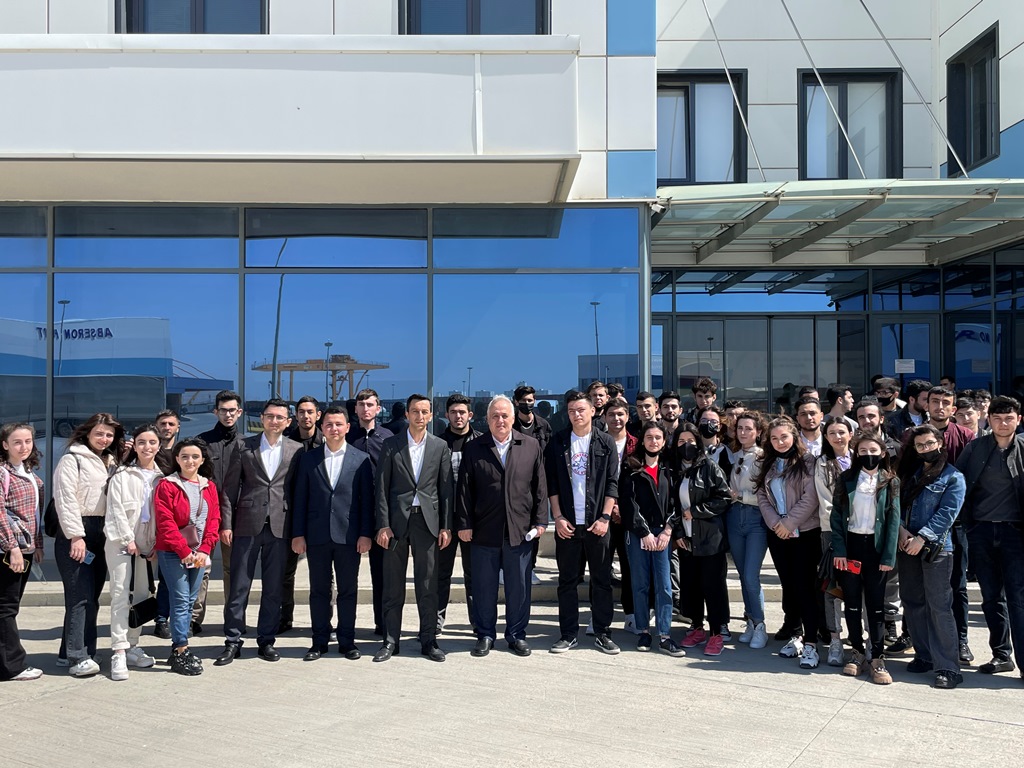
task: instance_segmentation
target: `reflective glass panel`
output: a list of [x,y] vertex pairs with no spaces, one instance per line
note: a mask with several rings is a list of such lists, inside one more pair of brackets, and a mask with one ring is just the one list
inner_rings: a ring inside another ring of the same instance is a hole
[[537,388],[537,398],[555,398],[554,408],[561,410],[561,397],[569,388],[585,386],[595,379],[622,383],[630,403],[639,389],[639,336],[638,277],[634,275],[437,275],[434,282],[434,306],[439,309],[434,318],[434,392],[439,396],[469,390],[476,404],[474,410],[478,417],[486,413],[486,402],[496,393],[511,393],[518,384],[525,383]]
[[841,142],[846,142],[841,133],[833,108],[839,109],[840,85],[826,85],[827,97],[819,85],[805,85],[806,155],[805,159],[806,179],[824,179],[839,177],[839,160],[838,149]]
[[209,34],[259,34],[263,32],[263,17],[262,0],[203,0],[204,18],[204,33]]
[[819,394],[824,395],[824,388],[833,383],[844,383],[852,387],[856,395],[860,394],[866,380],[865,323],[861,318],[816,318],[815,352],[816,374],[814,383],[819,389]]
[[[952,347],[955,364],[955,377],[958,389],[969,389],[984,388],[994,392],[992,358],[994,340],[990,316],[982,312],[949,314],[947,328],[952,328]],[[1001,322],[998,331],[1002,332]]]
[[851,82],[847,84],[847,126],[853,151],[848,150],[848,173],[850,178],[861,178],[854,155],[859,159],[866,178],[888,178],[887,166],[888,141],[887,86],[885,81]]
[[[426,391],[426,278],[422,275],[387,275],[293,274],[252,274],[246,277],[245,355],[246,407],[251,425],[257,424],[260,404],[270,396],[276,342],[279,386],[277,392],[292,403],[304,394],[343,403],[364,387],[374,388],[388,407],[394,399],[404,401],[409,394]],[[451,312],[462,321],[462,312]],[[324,363],[330,357],[330,372]]]
[[413,0],[417,11],[418,27],[418,33],[426,35],[465,35],[470,33],[469,22],[468,5],[466,0]]
[[302,208],[262,209],[246,210],[246,264],[250,267],[425,267],[427,255],[427,215],[425,210],[411,209],[306,209]]
[[60,274],[56,275],[54,316],[55,434],[65,439],[74,427],[99,410],[112,413],[129,429],[152,420],[160,409],[168,408],[183,411],[181,436],[194,435],[213,427],[212,400],[217,390],[238,388],[238,279],[236,275],[204,274]]
[[586,268],[637,267],[639,251],[639,221],[637,208],[484,208],[480,209],[438,209],[434,211],[433,233],[435,237],[433,254],[434,266],[441,268]]
[[687,100],[688,89],[684,88],[675,89],[659,89],[657,96],[657,174],[660,181],[676,180],[681,181],[689,178],[687,162],[687,137],[688,133]]
[[996,270],[995,295],[1000,298],[1024,292],[1024,245],[1005,249],[996,252]]
[[699,83],[693,86],[695,98],[694,114],[695,124],[694,179],[698,182],[730,182],[735,180],[735,130],[734,126],[735,104],[730,86],[726,83]]
[[238,245],[238,208],[106,206],[57,207],[55,214],[55,262],[57,266],[92,267],[157,267],[190,268],[237,267],[239,262]]
[[662,321],[651,325],[651,391],[657,393],[664,389],[664,360],[665,326]]
[[895,270],[875,269],[873,275],[873,308],[879,310],[938,310],[940,305],[940,279],[938,270],[917,269]]
[[0,265],[20,267],[37,266],[46,266],[47,246],[46,240],[47,228],[46,209],[42,207],[24,206],[0,207]]
[[676,311],[692,312],[763,313],[860,311],[864,309],[867,291],[867,270],[826,270],[805,268],[762,271],[687,271],[678,273],[676,285]]
[[673,308],[673,272],[652,272],[652,279],[651,304],[651,311],[656,312],[671,312]]
[[768,321],[764,318],[738,318],[725,320],[725,370],[724,379],[725,391],[720,404],[724,405],[726,400],[735,399],[742,400],[747,408],[765,410],[768,405]]
[[691,388],[700,377],[711,377],[720,387],[723,382],[723,366],[724,326],[721,320],[681,319],[677,320],[675,341],[676,345],[676,381],[671,383],[681,396],[684,410],[694,406]]
[[[925,323],[884,322],[880,325],[877,342],[880,346],[881,354],[881,368],[879,372],[888,377],[932,380],[932,376],[936,374],[931,359],[931,324]],[[903,361],[904,366],[909,361],[913,361],[914,371],[896,371],[897,360]]]
[[992,295],[991,272],[988,263],[979,264],[975,262],[947,268],[944,273],[944,292],[945,308],[951,309],[989,301]]
[[814,320],[810,318],[771,318],[771,329],[772,358],[771,362],[772,376],[772,397],[774,405],[791,412],[799,388],[814,381]]
[[536,0],[479,0],[479,33],[487,35],[532,35],[538,33],[538,4]]
[[18,274],[0,273],[0,293],[5,297],[0,315],[0,423],[23,421],[32,424],[37,429],[37,440],[47,433],[45,421],[46,401],[46,276],[41,274]]

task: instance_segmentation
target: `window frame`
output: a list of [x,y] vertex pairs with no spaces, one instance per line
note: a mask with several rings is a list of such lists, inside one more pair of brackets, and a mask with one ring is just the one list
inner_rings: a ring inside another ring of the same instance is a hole
[[[886,108],[889,114],[886,130],[886,172],[884,178],[903,179],[903,125],[902,68],[860,68],[856,69],[817,69],[824,85],[841,85],[839,103],[834,106],[847,130],[849,126],[847,86],[851,83],[877,82],[884,83],[886,90]],[[857,180],[859,176],[850,176],[849,145],[844,137],[840,147],[845,150],[839,153],[838,163],[839,173],[835,179],[828,177],[810,179],[807,174],[807,160],[808,138],[806,113],[807,107],[807,85],[822,87],[813,69],[799,69],[797,78],[798,98],[798,179],[803,180]]]
[[[118,3],[117,12],[117,26],[121,34],[154,34],[142,32],[131,27],[144,24],[146,0],[122,0]],[[207,0],[190,0],[191,8],[191,18],[190,31],[182,34],[207,34],[204,29],[205,7]],[[259,0],[261,29],[259,34],[269,34],[269,0]],[[217,33],[221,34],[252,34],[250,33]]]
[[[1000,140],[999,39],[997,22],[975,38],[946,62],[946,121],[949,141],[956,150],[967,172],[1000,157]],[[985,62],[991,66],[988,88],[990,99],[990,110],[989,153],[979,157],[970,143],[973,107],[969,100],[968,71]],[[956,178],[962,175],[961,171],[953,152],[947,150],[947,177]]]
[[687,174],[686,178],[657,178],[657,186],[695,186],[726,183],[743,183],[747,181],[747,140],[743,122],[748,113],[747,83],[748,69],[728,69],[741,106],[742,114],[733,103],[734,130],[733,145],[734,169],[732,180],[710,181],[696,181],[694,177],[696,154],[695,141],[696,111],[693,107],[693,86],[701,84],[729,85],[729,79],[722,69],[706,70],[659,70],[657,78],[657,92],[686,90],[687,130],[686,162]]
[[[421,4],[423,0],[399,0],[399,34],[408,35],[421,35]],[[537,25],[534,34],[539,35],[551,35],[551,0],[535,0],[537,12]],[[468,35],[480,35],[480,0],[465,0],[466,8]]]

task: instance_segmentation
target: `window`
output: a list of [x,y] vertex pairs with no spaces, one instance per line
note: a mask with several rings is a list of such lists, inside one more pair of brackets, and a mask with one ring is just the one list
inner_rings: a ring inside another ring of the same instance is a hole
[[[901,71],[873,70],[855,73],[819,71],[825,86],[824,90],[813,72],[801,71],[799,136],[800,144],[800,179],[839,179],[862,178],[857,163],[858,158],[866,179],[902,177],[902,118]],[[849,136],[849,143],[839,125],[840,119]]]
[[549,34],[550,0],[403,0],[403,13],[401,18],[402,32],[406,34],[425,35],[532,35]]
[[266,0],[126,0],[119,4],[119,10],[125,15],[119,28],[130,33],[163,34],[261,34],[266,32]]
[[[999,156],[998,55],[998,26],[992,28],[947,62],[947,123],[950,141],[968,171]],[[949,177],[960,176],[960,169],[952,153],[949,153]]]
[[[746,138],[737,111],[731,88],[724,74],[690,75],[681,74],[659,76],[657,103],[657,165],[659,186],[704,183],[739,182],[746,180]],[[741,103],[746,110],[745,80],[742,73],[730,73]]]

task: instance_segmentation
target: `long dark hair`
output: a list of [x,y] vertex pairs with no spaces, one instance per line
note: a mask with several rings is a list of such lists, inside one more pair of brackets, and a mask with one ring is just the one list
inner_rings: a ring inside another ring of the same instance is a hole
[[200,450],[203,458],[203,462],[199,468],[197,474],[207,479],[212,479],[214,475],[214,466],[207,443],[203,440],[197,437],[191,437],[178,442],[174,446],[172,450],[172,467],[165,472],[169,475],[178,471],[177,459],[182,449],[186,447],[195,447]]
[[884,437],[870,433],[858,431],[855,435],[851,445],[852,456],[850,469],[846,472],[855,477],[859,474],[863,467],[860,454],[858,452],[860,445],[867,443],[873,443],[881,449],[881,459],[878,469],[878,481],[876,491],[876,496],[886,486],[896,478]]
[[[931,483],[941,475],[948,461],[948,456],[943,433],[935,427],[929,424],[924,424],[910,429],[906,445],[901,455],[897,472],[898,476],[905,487],[912,485],[922,487]],[[919,436],[931,435],[939,444],[940,457],[931,467],[925,467],[924,463],[914,446],[914,439]],[[916,480],[912,479],[920,468],[924,468],[920,476]]]
[[[805,458],[806,450],[800,437],[799,429],[795,421],[787,416],[780,416],[769,422],[764,442],[764,454],[760,470],[753,479],[756,490],[762,490],[766,487],[768,475],[778,459],[782,459],[785,465],[781,475],[785,476],[792,473],[800,477],[806,476],[811,471]],[[770,438],[772,430],[779,428],[787,430],[793,436],[793,452],[788,456],[783,456],[778,453]]]
[[101,412],[93,415],[74,430],[68,442],[68,446],[76,444],[81,444],[92,450],[88,440],[89,433],[96,427],[101,425],[110,427],[114,432],[114,438],[111,444],[100,454],[101,458],[109,455],[114,465],[120,465],[124,451],[124,428],[111,413]]
[[[17,422],[5,424],[0,428],[0,444],[7,441],[14,432],[21,429],[27,430],[31,433],[33,440],[33,447],[31,452],[28,457],[24,460],[23,465],[25,470],[30,471],[38,467],[40,463],[41,454],[36,445],[35,440],[35,430],[30,424]],[[10,454],[4,451],[3,459],[10,464]]]
[[691,467],[695,467],[706,459],[704,441],[700,434],[696,425],[691,422],[683,421],[679,425],[674,431],[671,440],[671,456],[672,469],[682,474],[683,470],[681,463],[682,461],[681,455],[678,449],[678,440],[680,435],[685,432],[691,434],[695,437],[698,450],[698,455],[691,465]]
[[[154,459],[156,467],[164,475],[170,474],[172,467],[166,452],[159,449]],[[132,433],[133,441],[143,434],[147,432],[151,432],[159,438],[159,434],[158,429],[154,423],[140,425]],[[138,460],[138,456],[133,442],[133,446],[129,451],[124,461],[124,466],[136,464]]]
[[644,439],[648,431],[655,430],[660,431],[665,442],[665,444],[658,458],[659,464],[669,450],[667,433],[664,427],[660,422],[653,421],[648,421],[643,424],[639,433],[639,438],[632,450],[626,459],[626,467],[633,472],[642,469],[646,462],[646,457],[644,443]]

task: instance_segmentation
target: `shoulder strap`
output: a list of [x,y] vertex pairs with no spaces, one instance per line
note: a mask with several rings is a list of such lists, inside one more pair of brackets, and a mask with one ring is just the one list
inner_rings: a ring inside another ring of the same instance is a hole
[[[135,588],[135,577],[136,573],[135,564],[136,557],[131,555],[130,567],[131,571],[129,595],[129,605],[133,605],[133,595]],[[149,592],[150,595],[156,595],[156,586],[151,562],[147,558],[146,562]]]

